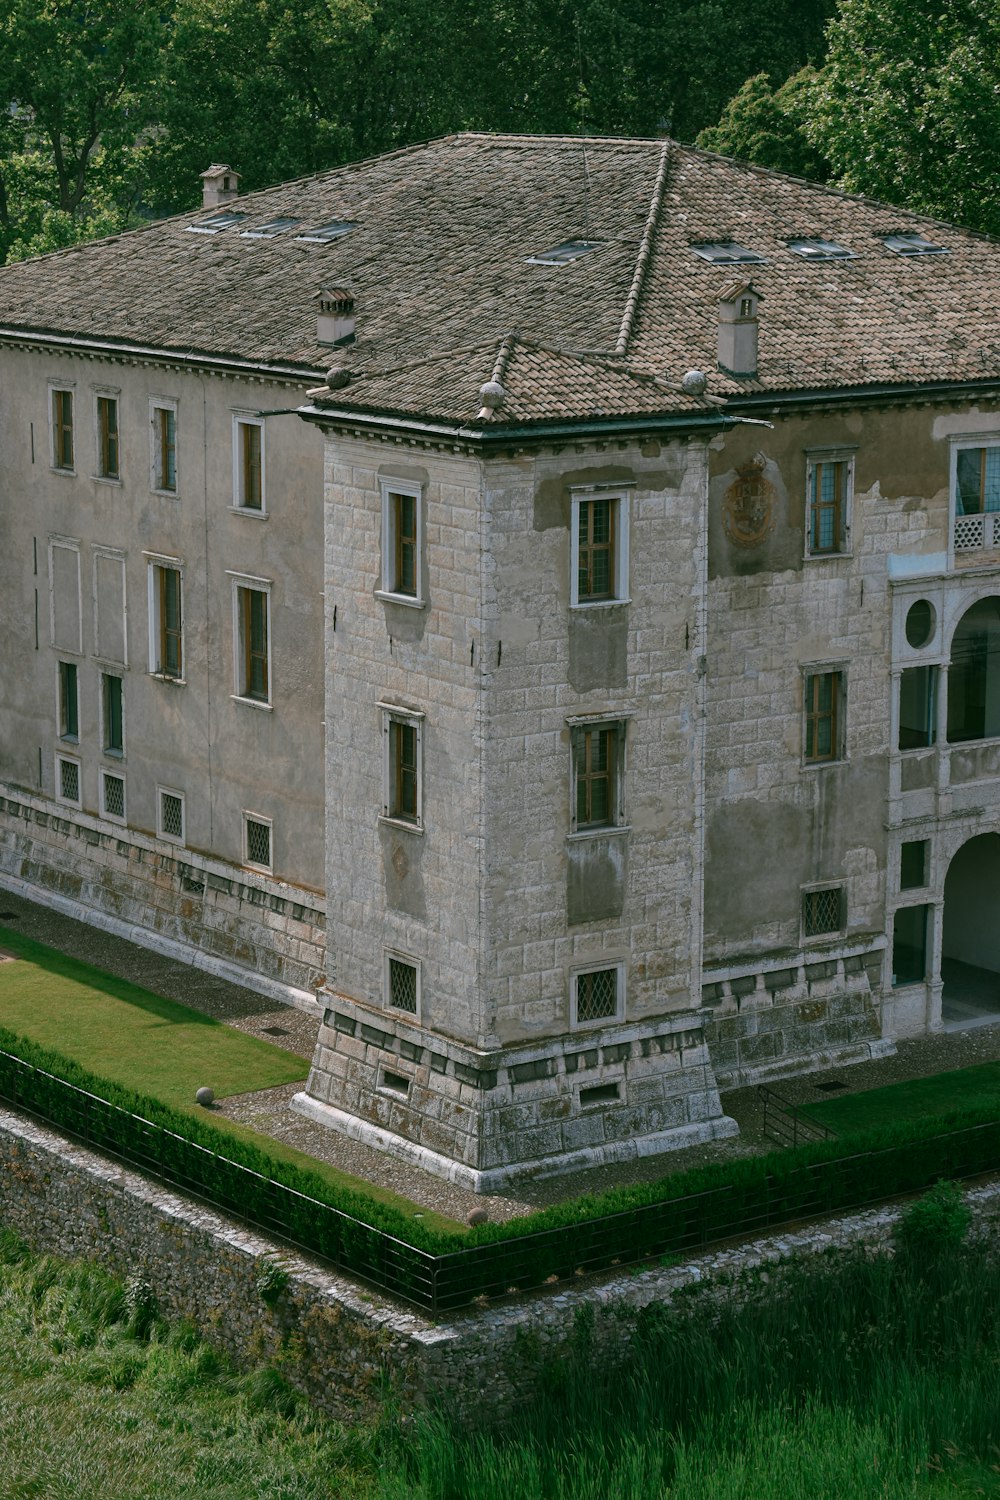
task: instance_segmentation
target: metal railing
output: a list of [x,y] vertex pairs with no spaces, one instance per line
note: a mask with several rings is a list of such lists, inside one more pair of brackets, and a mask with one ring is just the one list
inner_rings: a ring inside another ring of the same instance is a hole
[[812,1142],[836,1139],[837,1132],[808,1116],[798,1107],[767,1086],[759,1085],[758,1094],[762,1108],[762,1134],[780,1146],[791,1147]]
[[516,1224],[506,1226],[506,1238],[434,1255],[285,1184],[0,1050],[0,1098],[71,1136],[225,1212],[371,1286],[435,1315],[488,1299],[663,1256],[700,1252],[720,1241],[755,1234],[839,1210],[857,1209],[930,1186],[940,1177],[974,1176],[1000,1167],[1000,1119],[960,1128],[849,1156],[784,1166],[779,1155],[755,1176],[750,1162],[739,1163],[732,1181],[708,1190],[640,1205],[616,1213],[519,1234]]

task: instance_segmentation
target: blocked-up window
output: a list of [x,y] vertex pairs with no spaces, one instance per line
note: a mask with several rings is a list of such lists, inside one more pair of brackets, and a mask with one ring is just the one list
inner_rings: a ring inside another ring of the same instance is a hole
[[802,893],[802,930],[804,938],[809,938],[841,932],[844,925],[844,887],[839,885],[809,890]]
[[260,869],[268,871],[272,870],[272,825],[270,820],[251,813],[244,813],[244,858],[246,863]]
[[620,1004],[621,969],[619,965],[582,971],[575,974],[573,999],[574,1009],[573,1019],[576,1024],[586,1024],[618,1017]]

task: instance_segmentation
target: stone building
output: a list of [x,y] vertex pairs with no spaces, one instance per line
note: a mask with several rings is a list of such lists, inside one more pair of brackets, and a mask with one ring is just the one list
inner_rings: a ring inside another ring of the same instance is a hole
[[[0,271],[0,339],[8,372],[0,445],[12,506],[2,605],[17,641],[3,748],[6,880],[47,888],[212,956],[217,941],[256,946],[219,954],[316,993],[324,1012],[313,1067],[298,1109],[481,1189],[519,1170],[556,1170],[727,1134],[718,1087],[871,1056],[905,1036],[1000,1010],[991,899],[1000,860],[1000,535],[1000,345],[994,337],[1000,249],[985,237],[668,142],[461,135],[262,192],[106,242]],[[202,392],[204,473],[164,530],[153,485],[111,493],[59,463],[64,393],[94,405],[93,440],[101,452],[104,394],[150,412],[153,473],[164,370]],[[92,783],[106,772],[92,707],[72,752],[61,707],[68,677],[109,676],[99,583],[73,633],[73,567],[89,580],[117,550],[129,585],[129,814],[112,827]],[[183,562],[189,679],[183,695],[155,658],[176,558]],[[266,595],[270,716],[243,700],[254,591]],[[202,811],[182,856],[149,814],[161,788],[183,786]],[[246,522],[244,422],[267,437],[268,527]],[[272,869],[255,870],[237,830],[252,812],[270,820]],[[78,760],[79,805],[68,810],[60,766]],[[326,804],[325,880],[318,874],[319,802]],[[44,599],[37,647],[30,618],[33,589]],[[318,957],[321,886],[326,885],[327,941]]]

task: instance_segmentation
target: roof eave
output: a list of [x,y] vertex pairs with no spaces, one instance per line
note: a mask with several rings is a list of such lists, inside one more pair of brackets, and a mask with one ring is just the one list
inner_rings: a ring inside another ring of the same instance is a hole
[[234,355],[218,354],[197,350],[179,350],[151,344],[42,331],[0,324],[0,344],[17,344],[99,357],[154,361],[186,368],[200,368],[223,374],[241,374],[305,382],[313,386],[324,378],[324,372],[315,366],[298,365],[290,362],[247,359]]
[[589,417],[513,424],[452,423],[425,419],[415,415],[395,415],[344,407],[305,405],[297,410],[302,419],[320,426],[350,427],[379,435],[391,432],[392,436],[474,445],[489,449],[574,437],[617,438],[654,431],[664,431],[676,434],[707,429],[718,430],[731,425],[737,419],[717,410],[707,412],[638,414],[617,418],[597,418]]

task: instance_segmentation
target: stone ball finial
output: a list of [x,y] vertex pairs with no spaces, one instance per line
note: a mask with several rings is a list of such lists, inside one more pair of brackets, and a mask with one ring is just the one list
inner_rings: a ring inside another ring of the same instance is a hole
[[499,382],[490,380],[480,388],[480,396],[483,406],[489,410],[494,410],[502,406],[507,394],[504,387]]
[[699,396],[704,394],[707,388],[707,377],[703,372],[697,369],[691,369],[684,374],[681,381],[681,388],[687,394],[694,396]]
[[351,371],[343,367],[332,367],[326,373],[326,384],[330,390],[336,390],[345,387],[351,382]]
[[210,1087],[201,1087],[196,1090],[195,1101],[203,1107],[208,1108],[214,1103],[215,1096],[214,1092]]

